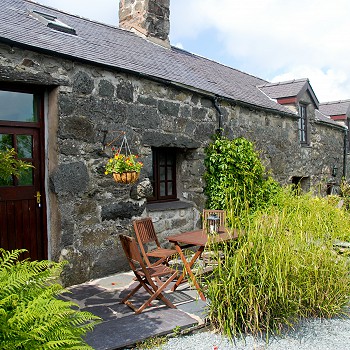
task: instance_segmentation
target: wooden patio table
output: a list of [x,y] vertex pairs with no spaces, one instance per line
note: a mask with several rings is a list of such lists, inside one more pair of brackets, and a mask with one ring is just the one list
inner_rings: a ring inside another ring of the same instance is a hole
[[[202,229],[198,230],[185,232],[167,237],[168,241],[174,244],[175,248],[179,255],[184,265],[186,271],[190,277],[199,294],[200,297],[204,302],[206,299],[196,278],[191,268],[195,262],[200,256],[203,252],[210,238],[210,243],[217,243],[237,239],[238,235],[236,229],[231,232],[229,230],[221,231],[214,235],[209,235]],[[195,253],[191,260],[192,261],[187,261],[186,257],[183,250],[184,248],[198,246],[198,249]],[[184,277],[185,271],[179,278],[172,289],[172,291],[175,291],[182,281]]]

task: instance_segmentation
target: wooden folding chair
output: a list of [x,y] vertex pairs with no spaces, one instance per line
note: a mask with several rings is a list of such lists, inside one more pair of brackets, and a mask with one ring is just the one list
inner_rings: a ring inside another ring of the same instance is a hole
[[[134,219],[133,224],[135,232],[142,254],[146,262],[147,266],[155,266],[162,263],[167,263],[169,259],[173,256],[178,254],[176,250],[172,249],[162,248],[158,240],[154,227],[153,223],[151,218],[145,218],[141,219],[135,220]],[[156,248],[150,251],[146,251],[145,246],[150,243],[156,244]],[[153,258],[157,259],[155,262],[151,263],[149,258]]]
[[203,229],[206,233],[207,231],[208,217],[212,215],[216,215],[219,219],[219,231],[223,231],[225,230],[226,218],[226,211],[224,210],[217,210],[207,209],[203,209],[203,217],[202,215],[203,221]]
[[[134,273],[136,278],[139,283],[121,302],[127,305],[138,314],[142,312],[148,305],[149,307],[151,303],[155,298],[162,300],[165,304],[171,308],[176,308],[176,306],[164,296],[162,292],[169,284],[172,281],[177,277],[178,273],[177,271],[163,264],[159,264],[152,267],[147,267],[142,258],[135,239],[131,237],[123,235],[119,235],[122,246],[131,268]],[[132,297],[142,286],[151,296],[149,299],[142,304],[139,308],[135,307],[128,299]],[[156,285],[152,278],[159,278],[171,275],[170,277],[160,285]]]

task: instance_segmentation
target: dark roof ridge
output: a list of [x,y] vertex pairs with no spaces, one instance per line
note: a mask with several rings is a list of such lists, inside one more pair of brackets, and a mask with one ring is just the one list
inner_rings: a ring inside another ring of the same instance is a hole
[[261,87],[272,86],[285,85],[300,82],[309,82],[309,79],[307,78],[301,78],[297,79],[294,79],[285,81],[275,82],[268,82],[265,84],[256,86],[260,88]]
[[350,103],[350,99],[348,99],[344,100],[331,101],[325,102],[320,102],[320,105],[323,105],[336,104],[348,102]]

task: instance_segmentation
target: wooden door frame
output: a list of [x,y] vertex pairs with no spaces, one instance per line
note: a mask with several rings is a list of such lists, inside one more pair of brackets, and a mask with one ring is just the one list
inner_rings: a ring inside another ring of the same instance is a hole
[[48,238],[47,215],[48,214],[46,197],[47,193],[47,182],[45,177],[47,165],[45,159],[46,150],[45,135],[45,108],[48,89],[47,86],[42,86],[31,84],[0,82],[0,90],[4,91],[17,92],[36,94],[40,96],[39,107],[38,105],[39,117],[39,122],[19,122],[1,121],[1,126],[17,128],[38,128],[38,138],[39,156],[38,163],[41,165],[38,173],[39,177],[37,180],[40,187],[41,197],[41,212],[42,246],[44,259],[47,259],[49,255],[48,248]]

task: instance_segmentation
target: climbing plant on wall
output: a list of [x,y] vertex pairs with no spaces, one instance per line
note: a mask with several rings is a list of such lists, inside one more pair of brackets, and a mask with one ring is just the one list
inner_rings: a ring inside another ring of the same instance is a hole
[[239,205],[249,205],[249,210],[253,211],[269,202],[279,190],[279,184],[268,175],[260,159],[259,154],[254,148],[253,143],[242,137],[231,140],[225,137],[219,135],[215,135],[212,142],[208,146],[205,151],[206,155],[205,161],[206,169],[205,178],[206,182],[205,193],[207,196],[207,207],[211,209],[227,209],[228,198],[230,198],[231,202],[236,203],[236,211],[242,210]]

